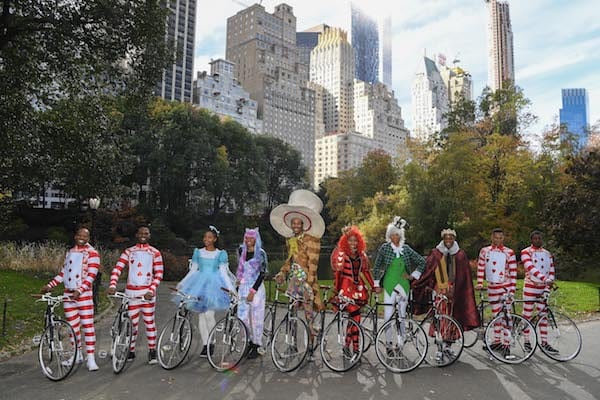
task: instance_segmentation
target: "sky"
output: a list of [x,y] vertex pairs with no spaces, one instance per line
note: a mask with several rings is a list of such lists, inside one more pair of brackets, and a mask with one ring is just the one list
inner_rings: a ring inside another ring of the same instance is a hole
[[[526,132],[536,136],[558,119],[562,88],[584,88],[588,89],[590,124],[600,120],[600,12],[597,0],[509,0],[514,43],[515,73],[516,84],[522,88],[526,97],[532,101],[530,109],[540,120]],[[406,127],[412,129],[411,108],[411,85],[417,66],[423,55],[445,54],[449,64],[457,57],[460,61],[460,66],[472,74],[474,97],[478,97],[487,83],[487,7],[484,0],[363,0],[356,3],[375,19],[390,15],[392,19],[393,89],[401,107]],[[224,57],[226,42],[226,19],[253,2],[241,0],[223,0],[211,3],[210,11],[203,6],[207,1],[199,0],[196,35],[195,71],[209,70],[209,60]],[[322,23],[346,29],[350,28],[350,2],[346,0],[286,0],[286,4],[291,5],[297,20],[297,32]],[[263,0],[262,4],[271,14],[281,1]]]

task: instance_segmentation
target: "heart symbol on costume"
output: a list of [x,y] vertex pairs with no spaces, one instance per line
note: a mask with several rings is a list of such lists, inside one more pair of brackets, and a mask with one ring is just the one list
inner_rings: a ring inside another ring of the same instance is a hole
[[69,263],[72,264],[72,260],[69,260]]
[[143,275],[142,272],[138,272],[137,276],[138,275],[140,277]]
[[79,277],[78,273],[76,276],[77,280]]
[[70,278],[67,280],[71,281],[73,279]]
[[73,269],[69,268],[69,272],[73,271],[71,270]]
[[503,276],[504,274],[505,273],[501,272],[500,271],[499,276]]
[[486,262],[489,262],[489,258],[486,258]]
[[544,261],[543,257],[542,259],[541,257],[541,261]]
[[492,269],[492,272],[495,273],[496,273],[496,269]]
[[491,262],[494,264],[492,265],[496,265],[497,262],[495,261]]
[[152,275],[148,272],[147,275],[149,277]]
[[534,259],[534,263],[538,263],[538,260],[536,259]]
[[142,263],[140,262],[139,261],[137,267],[140,268],[142,267]]

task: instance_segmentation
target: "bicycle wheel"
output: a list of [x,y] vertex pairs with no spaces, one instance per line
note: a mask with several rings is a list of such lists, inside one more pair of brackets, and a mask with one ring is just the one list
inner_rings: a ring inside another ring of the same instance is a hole
[[534,353],[537,342],[534,328],[528,320],[519,315],[513,315],[508,320],[506,315],[501,313],[492,320],[486,329],[484,338],[486,346],[490,354],[499,361],[511,364],[518,364],[530,358]]
[[475,345],[475,344],[479,338],[483,329],[482,327],[478,327],[465,331],[463,331],[463,344],[465,348],[469,348]]
[[269,307],[266,307],[263,328],[263,340],[265,347],[269,345],[272,338],[275,322],[273,316],[273,310],[270,305]]
[[462,330],[457,321],[451,316],[442,314],[437,316],[433,315],[424,320],[421,326],[427,335],[428,343],[428,348],[425,360],[430,366],[437,367],[444,367],[453,364],[460,356],[462,352],[464,343]]
[[189,319],[178,314],[170,319],[166,326],[162,330],[159,336],[158,343],[158,360],[160,365],[165,369],[170,370],[175,368],[183,362],[187,355],[191,346],[192,340],[192,328]]
[[308,328],[305,322],[297,317],[292,317],[286,316],[278,326],[274,333],[271,345],[271,357],[276,368],[282,372],[290,372],[298,368],[306,358],[309,348],[309,335]]
[[219,371],[223,371],[230,370],[236,367],[245,355],[249,340],[248,331],[244,323],[236,316],[229,314],[228,315],[216,323],[216,324],[209,334],[207,350],[208,360],[212,367]]
[[73,329],[68,322],[59,319],[55,319],[52,325],[48,326],[44,332],[41,338],[38,350],[38,358],[42,371],[47,378],[53,381],[59,381],[67,377],[72,370],[75,364],[77,356],[77,347],[75,333]]
[[362,329],[358,323],[347,316],[338,316],[326,327],[321,339],[320,348],[321,355],[324,362],[330,369],[336,372],[343,372],[347,371],[353,367],[359,362],[363,352],[364,344],[364,337]]
[[371,346],[375,341],[375,338],[377,333],[375,330],[375,316],[374,312],[368,312],[361,316],[361,323],[360,323],[364,336],[364,340],[363,353],[369,350]]
[[426,335],[423,329],[417,322],[410,319],[403,320],[396,318],[388,321],[380,328],[377,334],[375,344],[375,348],[378,359],[390,372],[399,373],[408,372],[418,367],[423,361],[427,353],[428,343]]
[[111,353],[112,355],[112,366],[114,374],[119,374],[124,368],[127,362],[129,356],[132,337],[133,324],[129,316],[125,315],[119,320],[115,321],[116,325],[114,328],[114,335],[112,339]]
[[552,312],[538,319],[535,327],[538,340],[538,345],[544,354],[553,360],[562,362],[574,359],[580,353],[582,346],[582,340],[580,331],[574,322],[568,317],[560,313]]

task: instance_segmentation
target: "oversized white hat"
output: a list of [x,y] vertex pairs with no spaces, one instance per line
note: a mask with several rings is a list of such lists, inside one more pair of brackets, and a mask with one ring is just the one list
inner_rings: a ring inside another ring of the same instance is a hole
[[303,223],[304,232],[317,238],[321,238],[325,230],[325,224],[323,219],[320,214],[323,208],[323,204],[320,198],[314,193],[307,190],[302,189],[296,190],[291,193],[287,204],[282,204],[273,209],[270,214],[270,221],[273,228],[281,235],[287,238],[294,236],[291,226],[292,219],[297,218],[301,219]]

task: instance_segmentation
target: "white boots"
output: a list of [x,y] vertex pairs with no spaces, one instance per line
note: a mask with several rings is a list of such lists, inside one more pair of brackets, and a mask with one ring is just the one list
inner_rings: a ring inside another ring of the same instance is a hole
[[88,354],[87,359],[87,366],[89,371],[95,371],[99,369],[99,368],[95,361],[95,358],[94,354]]

